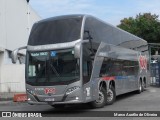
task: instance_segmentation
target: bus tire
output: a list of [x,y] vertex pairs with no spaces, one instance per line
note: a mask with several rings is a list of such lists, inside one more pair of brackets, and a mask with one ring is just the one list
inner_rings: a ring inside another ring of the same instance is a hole
[[137,91],[138,95],[139,94],[143,91],[142,88],[143,90],[142,86],[142,83],[143,82],[139,81],[139,87]]
[[65,107],[65,105],[63,104],[58,104],[54,105],[50,105],[53,107],[57,109],[60,109]]
[[143,79],[142,84],[142,92],[145,91],[145,83]]
[[116,98],[116,94],[115,90],[113,86],[111,86],[107,92],[107,97],[106,104],[109,105],[113,104]]
[[99,96],[98,100],[96,100],[90,103],[91,107],[94,108],[101,108],[105,106],[106,105],[107,97],[106,98],[107,94],[106,96],[106,90],[104,88],[100,88],[102,89],[99,91]]

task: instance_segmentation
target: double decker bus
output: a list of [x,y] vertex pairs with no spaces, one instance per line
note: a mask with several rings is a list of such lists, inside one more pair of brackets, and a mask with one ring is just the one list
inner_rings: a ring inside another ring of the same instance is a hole
[[26,49],[25,79],[26,81],[26,91],[29,104],[48,104],[56,108],[63,107],[68,104],[88,103],[95,108],[103,107],[107,104],[113,104],[117,95],[127,93],[133,91],[140,93],[149,85],[148,49],[148,45],[146,41],[132,34],[106,23],[99,19],[89,15],[66,15],[46,19],[36,22],[33,26],[29,38],[27,46],[16,49],[12,53],[12,62],[16,63],[18,50]]

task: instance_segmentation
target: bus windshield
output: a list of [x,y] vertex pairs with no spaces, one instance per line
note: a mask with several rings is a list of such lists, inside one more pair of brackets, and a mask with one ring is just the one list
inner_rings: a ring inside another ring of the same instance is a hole
[[80,79],[79,76],[80,76],[79,69],[79,59],[75,59],[74,56],[74,51],[70,49],[70,50],[53,51],[39,52],[32,52],[28,53],[29,59],[27,68],[27,80],[26,82],[31,85],[51,85],[68,84],[74,82]]
[[58,43],[71,42],[80,38],[81,27],[82,23],[82,17],[77,17],[73,18],[67,19],[62,19],[46,21],[41,22],[34,24],[29,38],[28,45],[39,45],[54,44]]

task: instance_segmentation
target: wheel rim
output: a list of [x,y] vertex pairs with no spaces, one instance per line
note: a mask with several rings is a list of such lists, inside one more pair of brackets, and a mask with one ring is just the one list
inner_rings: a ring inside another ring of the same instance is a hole
[[109,102],[113,100],[114,94],[113,96],[113,92],[110,88],[107,93],[107,101]]
[[100,90],[99,92],[99,96],[97,101],[96,99],[96,103],[100,104],[103,103],[104,99],[104,96],[102,92]]

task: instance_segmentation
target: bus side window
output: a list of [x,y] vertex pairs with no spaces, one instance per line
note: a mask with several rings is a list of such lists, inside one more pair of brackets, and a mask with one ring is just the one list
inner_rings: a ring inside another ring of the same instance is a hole
[[83,76],[88,76],[87,63],[88,62],[84,61],[83,66]]
[[89,38],[89,33],[88,35],[89,31],[90,30],[86,30],[84,31],[83,40],[85,40]]
[[110,59],[106,58],[104,58],[101,68],[100,73],[100,77],[106,76],[110,76],[110,72],[112,69],[112,64],[113,64]]

